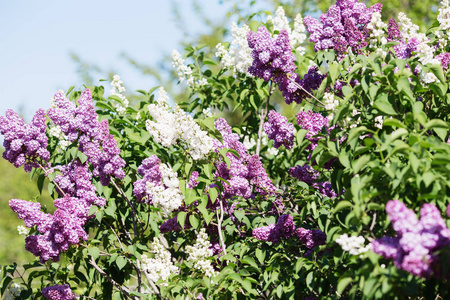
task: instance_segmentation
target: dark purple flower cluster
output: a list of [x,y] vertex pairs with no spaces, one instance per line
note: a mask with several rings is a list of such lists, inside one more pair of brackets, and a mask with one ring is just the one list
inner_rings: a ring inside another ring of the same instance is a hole
[[54,97],[54,107],[48,110],[47,114],[54,124],[60,127],[61,131],[67,138],[71,142],[78,140],[78,147],[88,158],[89,163],[94,166],[93,176],[99,176],[101,183],[105,186],[109,184],[111,176],[118,178],[122,178],[126,175],[123,170],[125,166],[125,161],[119,156],[120,151],[114,138],[109,132],[108,120],[98,121],[98,117],[95,111],[90,90],[85,89],[78,100],[78,106],[67,98],[65,96],[63,92],[56,93]]
[[161,233],[165,233],[174,231],[178,231],[182,229],[181,228],[177,221],[177,217],[176,216],[173,218],[169,219],[162,224],[159,228],[161,232]]
[[295,233],[300,242],[304,244],[308,249],[312,249],[320,245],[325,245],[326,243],[326,235],[320,230],[319,229],[311,230],[303,228],[296,228]]
[[388,30],[388,35],[387,39],[389,42],[396,41],[400,42],[402,39],[402,35],[399,29],[399,26],[396,20],[394,19],[390,19],[388,23],[387,32]]
[[224,184],[224,190],[222,194],[223,199],[229,199],[235,196],[242,196],[249,199],[252,195],[252,188],[262,195],[273,194],[276,189],[269,178],[260,160],[259,156],[255,155],[249,155],[244,145],[240,142],[237,134],[232,132],[231,128],[223,118],[216,120],[216,127],[222,135],[223,143],[216,140],[214,142],[216,150],[220,148],[227,148],[236,150],[240,156],[238,157],[228,151],[227,155],[231,163],[229,168],[226,163],[221,161],[216,164],[216,176],[221,178],[227,180],[229,184]]
[[32,168],[38,168],[40,164],[45,166],[50,158],[50,152],[47,150],[48,140],[46,133],[46,119],[44,110],[39,109],[33,117],[31,122],[29,124],[25,124],[24,120],[15,112],[10,109],[6,111],[6,117],[0,116],[0,133],[5,136],[3,145],[5,149],[3,153],[3,158],[7,160],[17,168],[23,165],[26,172],[31,172]]
[[417,46],[421,43],[415,38],[411,38],[408,42],[404,43],[401,43],[395,46],[394,45],[394,49],[396,57],[403,59],[406,59],[411,57],[413,51],[417,51]]
[[274,140],[273,146],[278,149],[282,144],[288,149],[292,149],[293,145],[294,135],[294,128],[293,124],[287,122],[287,118],[273,110],[271,110],[268,115],[268,121],[264,123],[263,127],[266,134],[268,134],[269,139]]
[[308,131],[305,136],[311,143],[307,149],[310,150],[314,150],[318,143],[318,140],[322,137],[315,137],[318,133],[322,132],[322,130],[325,126],[325,128],[328,133],[328,121],[326,117],[324,117],[319,113],[315,113],[309,110],[308,112],[300,111],[297,115],[297,124],[301,126],[301,129],[304,129]]
[[288,239],[294,234],[295,230],[295,225],[292,216],[285,214],[287,215],[281,215],[278,219],[276,224],[271,224],[267,226],[260,227],[253,230],[252,235],[257,239],[263,241],[275,243],[278,243],[283,239],[281,238]]
[[153,155],[148,158],[146,158],[138,168],[138,172],[143,178],[133,183],[134,185],[133,192],[138,202],[144,202],[148,204],[151,202],[151,195],[148,195],[146,189],[146,183],[151,182],[158,186],[162,184],[162,175],[159,169],[159,164],[160,166],[161,160],[155,155]]
[[67,284],[63,284],[65,285],[57,285],[44,288],[42,291],[43,296],[48,299],[55,300],[72,300],[77,299],[77,297],[71,290],[69,285]]
[[317,180],[319,176],[319,172],[315,170],[310,166],[306,164],[302,166],[298,165],[289,169],[289,174],[293,177],[308,184],[312,184]]
[[321,182],[313,183],[313,187],[316,189],[323,195],[330,198],[333,198],[338,196],[336,192],[332,189],[332,186],[330,182],[326,181],[327,182]]
[[414,212],[406,207],[405,204],[397,200],[391,200],[386,205],[386,211],[397,234],[395,237],[383,237],[372,242],[372,250],[384,257],[393,260],[396,267],[404,270],[420,277],[427,278],[433,276],[440,277],[440,265],[439,258],[436,252],[441,249],[450,245],[450,229],[447,228],[446,223],[442,218],[439,210],[432,204],[424,204],[420,211],[420,221]]
[[435,58],[441,62],[442,67],[444,70],[445,72],[448,68],[448,67],[450,60],[450,53],[446,52],[442,53],[441,53],[435,57]]
[[347,52],[349,46],[354,53],[358,53],[361,48],[367,45],[367,41],[370,33],[367,28],[367,25],[371,20],[373,12],[381,12],[382,4],[376,4],[369,8],[366,7],[364,3],[358,2],[355,0],[337,0],[335,5],[330,6],[328,12],[321,15],[318,20],[308,16],[303,19],[310,36],[310,41],[315,43],[315,51],[330,49],[335,50],[339,57],[343,57],[343,54]]
[[286,30],[281,30],[277,37],[273,39],[265,27],[261,25],[256,33],[249,31],[247,38],[249,46],[252,50],[253,63],[248,72],[267,81],[271,80],[278,85],[279,89],[285,98],[287,104],[294,102],[301,103],[303,99],[309,97],[308,93],[318,88],[325,76],[319,73],[317,68],[310,68],[302,80],[294,71],[296,67],[294,62],[295,58],[292,52],[292,48],[289,42],[289,37]]

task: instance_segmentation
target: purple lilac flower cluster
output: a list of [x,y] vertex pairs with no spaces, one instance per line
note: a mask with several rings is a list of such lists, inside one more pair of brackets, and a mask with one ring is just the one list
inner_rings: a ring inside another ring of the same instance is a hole
[[301,126],[301,129],[304,129],[308,131],[305,136],[311,143],[307,149],[311,151],[315,149],[318,144],[318,140],[322,137],[314,137],[321,132],[324,126],[328,133],[329,130],[327,118],[322,116],[320,113],[315,113],[310,110],[306,112],[300,111],[297,115],[297,124]]
[[328,181],[324,182],[319,182],[313,183],[313,187],[321,193],[321,194],[330,198],[333,198],[338,196],[336,192],[332,189],[332,186],[330,182]]
[[42,212],[40,204],[23,200],[13,199],[9,201],[9,205],[13,211],[17,213],[19,218],[24,220],[25,226],[30,228],[37,225],[38,234],[28,236],[25,240],[26,244],[25,249],[35,255],[40,257],[41,263],[49,260],[58,261],[60,253],[66,251],[71,245],[79,243],[80,239],[87,240],[88,236],[83,227],[89,217],[89,210],[92,205],[103,206],[106,204],[106,199],[96,196],[96,189],[91,180],[92,176],[87,165],[85,165],[78,161],[75,161],[59,168],[62,174],[55,177],[55,182],[58,186],[58,193],[64,197],[55,200],[54,203],[56,210],[53,215]]
[[229,184],[224,184],[224,190],[222,194],[222,199],[229,199],[235,196],[242,196],[249,199],[252,195],[252,188],[262,195],[273,194],[276,189],[267,175],[258,155],[249,155],[246,148],[239,140],[239,136],[232,132],[231,128],[227,123],[225,119],[221,118],[216,121],[216,127],[222,135],[223,143],[216,140],[214,141],[215,149],[226,148],[237,150],[239,157],[238,157],[228,151],[227,155],[231,163],[229,168],[224,161],[216,163],[216,176],[227,180]]
[[358,53],[361,48],[367,45],[370,32],[367,28],[367,25],[371,20],[373,12],[381,12],[382,4],[376,4],[369,8],[366,7],[364,3],[358,2],[355,0],[337,0],[335,5],[330,6],[328,12],[321,15],[318,20],[308,16],[303,19],[310,36],[310,41],[315,43],[315,51],[330,49],[334,49],[341,59],[347,51],[348,47],[351,47],[354,53]]
[[58,185],[56,190],[60,196],[68,195],[82,199],[87,203],[85,205],[87,208],[86,214],[88,212],[91,205],[102,206],[106,205],[106,200],[104,198],[97,196],[97,189],[92,183],[92,175],[87,164],[82,164],[78,159],[64,166],[56,167],[60,170],[62,174],[55,177],[54,182]]
[[298,179],[299,180],[311,185],[312,184],[317,180],[319,176],[319,172],[315,170],[310,166],[306,164],[302,166],[298,165],[289,169],[289,174],[293,177]]
[[197,180],[199,176],[199,173],[197,171],[193,171],[189,180],[188,184],[188,188],[192,189],[197,186],[201,182],[197,181]]
[[71,290],[69,285],[67,284],[63,284],[65,285],[57,285],[44,288],[41,292],[46,299],[55,300],[72,300],[77,299],[77,297]]
[[385,236],[372,242],[372,247],[373,251],[388,259],[393,259],[395,266],[420,277],[426,278],[430,278],[431,276],[440,277],[440,265],[439,258],[436,253],[439,250],[450,245],[450,232],[441,216],[440,211],[432,204],[424,204],[420,211],[420,221],[413,211],[407,208],[405,204],[397,200],[391,200],[386,205],[386,211],[398,236],[392,237]]
[[147,203],[148,204],[152,201],[151,196],[147,194],[146,185],[147,182],[151,182],[158,186],[162,184],[162,175],[159,169],[159,164],[160,166],[161,160],[155,155],[153,155],[148,158],[146,158],[138,168],[138,172],[143,178],[134,182],[133,192],[135,196],[138,201]]
[[304,244],[308,249],[312,249],[320,245],[322,245],[326,244],[326,235],[320,230],[319,229],[311,230],[303,228],[297,228],[295,232],[296,235],[300,242]]
[[105,186],[109,184],[111,176],[118,178],[122,178],[126,175],[123,170],[125,166],[125,162],[119,155],[120,151],[114,138],[109,132],[108,120],[98,121],[98,117],[95,110],[90,90],[85,89],[78,100],[78,106],[67,98],[65,96],[63,92],[55,93],[53,107],[46,112],[48,116],[56,126],[60,127],[61,131],[67,138],[71,142],[78,140],[78,148],[88,157],[88,161],[94,166],[93,176],[99,176],[101,183]]
[[3,158],[7,160],[17,168],[23,165],[26,172],[31,172],[32,168],[38,168],[40,164],[45,166],[50,158],[50,152],[47,150],[48,140],[46,133],[46,119],[44,110],[39,109],[33,117],[31,122],[29,124],[25,124],[24,120],[15,112],[10,109],[6,111],[6,117],[0,116],[0,133],[5,136],[3,145],[5,149],[3,153]]
[[287,122],[287,118],[273,110],[271,110],[268,115],[268,121],[264,123],[263,127],[266,134],[268,134],[269,139],[274,140],[273,147],[278,148],[283,145],[288,149],[292,149],[293,145],[294,135],[294,125]]
[[450,53],[446,52],[442,53],[441,53],[435,57],[436,59],[440,61],[442,66],[445,72],[448,68],[448,67],[450,60]]
[[37,226],[39,234],[27,236],[25,240],[26,244],[25,249],[35,255],[40,257],[40,261],[43,263],[48,260],[58,261],[60,252],[64,252],[73,244],[78,244],[80,239],[87,240],[88,235],[83,228],[87,215],[85,201],[81,199],[66,196],[63,198],[55,200],[55,206],[57,208],[53,215],[42,212],[40,204],[17,199],[13,199],[9,201],[9,205],[13,211],[17,213],[20,219],[24,219],[24,222],[27,227]]
[[254,229],[252,233],[253,237],[259,240],[268,242],[277,243],[281,242],[282,239],[289,239],[295,234],[299,241],[304,244],[308,249],[312,249],[320,245],[324,245],[326,242],[326,235],[321,231],[317,229],[315,230],[310,230],[303,228],[296,228],[291,215],[285,214],[279,217],[276,224],[272,224]]
[[262,78],[266,81],[273,80],[278,86],[284,97],[287,104],[294,102],[301,103],[303,99],[309,97],[309,93],[319,87],[322,81],[326,76],[319,73],[317,68],[310,68],[302,80],[294,71],[296,69],[295,60],[289,40],[288,32],[285,30],[281,30],[277,37],[273,39],[265,27],[261,25],[256,33],[249,31],[247,38],[249,46],[252,50],[253,63],[249,68],[249,73],[260,78]]

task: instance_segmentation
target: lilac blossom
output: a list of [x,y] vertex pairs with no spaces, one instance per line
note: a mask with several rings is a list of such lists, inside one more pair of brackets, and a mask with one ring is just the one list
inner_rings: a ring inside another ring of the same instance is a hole
[[450,53],[446,52],[442,53],[440,53],[440,54],[436,56],[436,59],[440,61],[443,69],[444,69],[444,71],[448,69],[448,67],[450,60]]
[[322,245],[326,244],[326,235],[320,230],[319,229],[311,230],[303,228],[300,227],[295,230],[296,237],[298,238],[301,243],[305,244],[305,245],[308,249],[312,249],[320,245]]
[[44,288],[41,292],[46,299],[55,300],[72,300],[77,299],[77,297],[71,290],[69,285],[67,284],[63,284],[65,285],[57,285]]
[[201,182],[197,180],[199,176],[199,173],[197,171],[193,171],[189,180],[188,184],[188,188],[192,189],[197,186]]
[[222,193],[222,199],[229,199],[235,196],[241,196],[247,199],[253,195],[252,189],[262,195],[273,194],[276,189],[269,178],[260,160],[259,156],[255,155],[251,156],[247,151],[246,147],[240,142],[237,134],[232,132],[231,128],[224,119],[221,118],[216,121],[216,127],[222,135],[223,143],[216,140],[214,142],[216,151],[224,147],[236,150],[240,156],[238,157],[228,151],[227,156],[230,161],[230,168],[225,162],[221,161],[216,163],[216,176],[221,178],[227,180],[229,184],[224,184],[224,190]]
[[432,204],[424,204],[420,211],[420,221],[414,212],[406,207],[405,204],[397,200],[391,200],[386,205],[386,211],[397,234],[395,237],[382,237],[372,242],[372,247],[373,251],[389,259],[393,259],[396,267],[404,270],[420,277],[427,278],[440,276],[440,265],[437,251],[450,245],[450,232],[437,207]]
[[60,130],[67,138],[69,142],[73,142],[78,139],[78,148],[88,157],[88,161],[94,168],[93,175],[99,177],[102,185],[107,186],[112,176],[120,179],[125,176],[123,169],[125,166],[125,161],[119,156],[120,151],[114,138],[109,132],[108,120],[98,121],[98,117],[95,110],[90,89],[85,89],[78,100],[78,106],[67,98],[62,91],[55,94],[53,98],[53,107],[48,110],[47,114],[54,125],[59,126]]
[[367,46],[370,33],[366,26],[370,23],[373,12],[381,12],[382,4],[374,4],[371,8],[367,8],[364,3],[358,2],[354,0],[337,0],[335,5],[330,6],[328,12],[321,15],[318,20],[308,16],[303,19],[310,36],[310,41],[315,43],[315,51],[331,49],[337,52],[338,57],[342,58],[347,51],[347,48],[350,47],[354,53],[358,53],[361,48]]
[[32,168],[37,168],[41,165],[45,166],[50,158],[50,154],[47,149],[48,139],[45,133],[46,131],[46,119],[44,110],[39,109],[33,117],[31,122],[26,125],[24,121],[18,114],[9,108],[6,112],[6,117],[0,116],[0,133],[5,136],[3,145],[5,149],[3,153],[3,158],[7,160],[17,168],[23,165],[26,172],[31,172]]
[[271,224],[267,226],[260,227],[253,230],[252,235],[257,239],[262,241],[266,241],[274,243],[279,243],[283,239],[288,239],[292,237],[295,231],[295,225],[292,216],[285,214],[286,215],[281,215],[278,219],[276,224]]
[[322,137],[314,137],[318,134],[322,132],[324,127],[328,133],[328,119],[320,114],[319,113],[315,113],[309,110],[308,112],[300,111],[297,115],[297,124],[301,126],[301,129],[307,130],[305,137],[307,139],[311,142],[307,149],[310,150],[314,150],[318,143],[318,140]]
[[150,182],[157,186],[162,185],[162,174],[159,169],[159,164],[160,166],[161,161],[155,154],[147,158],[141,162],[143,163],[137,169],[139,175],[143,176],[143,178],[134,182],[133,185],[134,185],[133,192],[137,200],[137,201],[141,202],[150,203],[152,199],[151,200],[151,195],[147,195],[147,187],[146,189],[147,182]]
[[315,170],[310,166],[306,164],[302,166],[298,165],[289,169],[289,174],[293,177],[308,184],[312,184],[317,180],[319,176],[319,172]]
[[287,122],[287,118],[273,110],[271,110],[268,115],[268,120],[263,126],[265,133],[268,134],[269,139],[273,140],[274,142],[273,144],[275,148],[279,148],[282,144],[288,149],[292,149],[293,145],[294,133],[294,128],[293,124]]
[[313,183],[313,187],[317,190],[323,195],[330,198],[333,198],[338,196],[336,192],[332,189],[332,186],[330,182],[326,181],[327,182],[323,182]]

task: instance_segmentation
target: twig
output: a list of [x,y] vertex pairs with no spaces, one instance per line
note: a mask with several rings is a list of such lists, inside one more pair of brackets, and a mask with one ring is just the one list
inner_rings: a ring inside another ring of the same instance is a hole
[[269,95],[266,102],[266,106],[263,108],[261,108],[261,111],[259,115],[260,121],[259,126],[257,143],[256,148],[256,155],[258,155],[259,157],[261,146],[261,141],[263,130],[263,125],[266,117],[268,113],[268,110],[270,98],[273,92],[272,82],[270,82],[269,87]]
[[134,208],[134,207],[125,194],[122,189],[118,187],[114,180],[111,180],[111,181],[117,190],[127,202],[130,207],[131,207],[132,213],[132,217],[134,233],[136,237],[138,236],[135,219],[135,217],[137,214]]
[[287,78],[298,87],[300,88],[311,97],[321,104],[321,105],[325,106],[322,102],[313,95],[303,87],[288,76]]
[[375,226],[375,224],[377,216],[376,211],[374,214],[370,228],[370,231],[372,231],[374,226]]
[[[148,274],[144,269],[142,272],[143,272],[146,278],[156,295],[157,295],[158,299],[161,299],[161,296],[158,288],[151,279]],[[140,263],[138,259],[137,262],[137,266],[141,271],[140,265]]]
[[220,208],[220,216],[219,218],[219,213],[217,210],[216,212],[218,220],[218,227],[219,239],[225,256],[227,254],[225,245],[222,233],[222,229],[223,213],[223,205],[221,200],[219,198]]
[[130,292],[127,288],[123,287],[112,279],[112,278],[97,265],[93,257],[91,255],[89,262],[100,274],[102,276],[107,280],[113,285],[122,293],[127,297],[133,299],[138,299],[137,297],[131,296],[130,297]]
[[[53,180],[50,181],[54,184],[55,184],[56,187],[60,190],[64,197],[66,195],[59,185],[58,183]],[[48,178],[47,175],[50,173],[48,169],[47,171],[42,165],[38,163],[39,167],[44,171],[44,175]]]

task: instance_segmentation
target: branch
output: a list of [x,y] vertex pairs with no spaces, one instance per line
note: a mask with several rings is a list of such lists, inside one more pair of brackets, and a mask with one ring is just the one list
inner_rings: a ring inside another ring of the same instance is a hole
[[103,277],[116,287],[117,289],[127,297],[133,299],[138,299],[137,297],[131,296],[130,297],[130,292],[127,288],[123,287],[119,284],[116,282],[97,265],[93,257],[91,255],[89,262],[100,274]]
[[[44,171],[44,174],[48,179],[47,175],[51,173],[52,173],[54,168],[51,169],[53,170],[46,170],[42,165],[38,163],[39,167]],[[60,187],[58,183],[53,180],[50,180],[61,192],[63,195],[64,196],[66,195],[62,189]]]
[[[312,94],[308,91],[302,86],[296,82],[288,76],[287,78],[298,87],[301,89],[307,94],[318,102],[324,107],[326,106]],[[316,105],[310,102],[305,99],[308,102],[314,105]],[[316,106],[318,106],[317,104]]]
[[222,229],[223,213],[223,205],[221,200],[219,199],[218,198],[220,205],[220,216],[219,218],[219,213],[216,209],[216,212],[218,220],[218,227],[219,239],[225,256],[227,254],[225,245],[222,233]]
[[[151,279],[148,274],[145,270],[141,271],[143,272],[150,285],[155,293],[157,295],[158,299],[162,299],[159,291],[158,288]],[[137,267],[140,271],[141,270],[140,265],[140,263],[138,259],[137,262]]]
[[261,141],[263,130],[263,125],[268,112],[268,110],[270,98],[273,92],[272,82],[270,82],[269,87],[269,95],[266,102],[266,106],[263,108],[261,108],[261,111],[259,115],[260,120],[258,134],[258,138],[256,148],[256,155],[260,156],[259,155],[261,146]]
[[139,236],[138,235],[136,226],[135,217],[137,214],[134,208],[134,207],[130,201],[121,188],[118,187],[114,180],[111,180],[111,181],[117,190],[127,202],[128,204],[131,208],[132,212],[132,216],[133,226],[135,237]]

